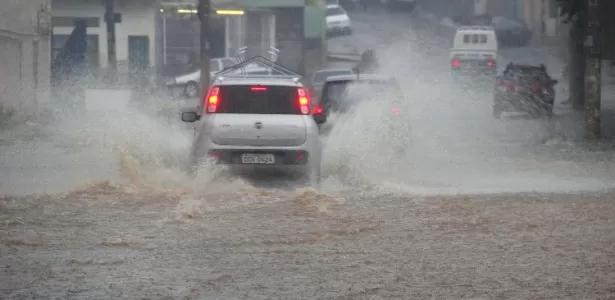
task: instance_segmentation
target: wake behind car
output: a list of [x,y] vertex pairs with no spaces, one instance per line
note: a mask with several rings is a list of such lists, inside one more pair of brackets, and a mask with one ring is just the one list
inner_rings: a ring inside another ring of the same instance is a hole
[[319,96],[326,81],[328,77],[334,76],[345,75],[349,75],[353,74],[353,69],[324,69],[314,72],[312,77],[310,85],[312,89],[314,95]]
[[251,169],[279,169],[304,174],[313,183],[318,182],[320,174],[321,148],[318,126],[312,116],[313,105],[310,93],[300,80],[300,76],[263,58],[256,58],[245,62],[264,64],[278,71],[276,75],[238,75],[231,70],[242,66],[234,66],[228,73],[222,72],[212,83],[207,95],[203,101],[201,112],[182,112],[182,121],[193,122],[199,121],[190,159],[193,168],[197,168],[201,162],[208,160],[240,170]]
[[377,130],[376,138],[371,143],[383,146],[380,156],[385,157],[389,154],[395,156],[405,154],[410,148],[410,119],[407,111],[408,104],[396,79],[390,76],[375,74],[354,74],[328,77],[323,88],[317,107],[320,111],[314,117],[323,124],[321,131],[323,135],[330,136],[339,125],[343,133],[348,123],[353,125],[352,130]]
[[462,26],[458,28],[454,38],[454,45],[450,52],[450,62],[452,74],[456,78],[464,76],[471,76],[482,75],[495,76],[497,68],[496,63],[497,59],[498,45],[496,34],[493,27],[487,26]]
[[506,68],[502,74],[496,78],[496,87],[494,96],[493,113],[494,117],[499,118],[503,112],[524,112],[534,117],[546,116],[548,117],[552,116],[555,97],[554,85],[558,82],[550,77],[544,65],[537,66],[513,64],[511,62]]

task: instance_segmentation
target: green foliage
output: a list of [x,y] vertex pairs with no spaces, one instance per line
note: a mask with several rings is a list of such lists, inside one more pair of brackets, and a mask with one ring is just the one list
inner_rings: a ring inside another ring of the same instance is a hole
[[571,20],[578,16],[583,12],[585,8],[585,4],[586,0],[556,0],[558,4],[562,9],[561,13],[562,13],[563,16],[567,17],[568,20]]

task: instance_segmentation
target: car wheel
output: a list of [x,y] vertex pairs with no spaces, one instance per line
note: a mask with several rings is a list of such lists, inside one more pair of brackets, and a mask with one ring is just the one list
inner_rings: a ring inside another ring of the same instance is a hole
[[184,95],[191,98],[198,97],[199,91],[199,87],[198,83],[194,82],[195,81],[191,81],[187,83],[184,88]]

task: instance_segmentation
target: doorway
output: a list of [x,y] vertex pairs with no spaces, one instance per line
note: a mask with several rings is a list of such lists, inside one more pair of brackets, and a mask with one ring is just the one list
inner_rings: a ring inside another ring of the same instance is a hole
[[149,54],[149,37],[145,36],[128,36],[128,53],[129,67],[131,72],[142,72],[146,70],[150,65]]

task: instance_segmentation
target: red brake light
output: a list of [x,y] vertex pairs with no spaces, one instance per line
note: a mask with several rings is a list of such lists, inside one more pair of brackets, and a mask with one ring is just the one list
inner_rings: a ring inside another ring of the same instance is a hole
[[309,94],[307,90],[303,88],[298,88],[297,91],[298,96],[297,100],[301,114],[306,115],[310,113],[310,103],[311,103]]
[[392,107],[391,111],[393,115],[398,116],[401,114],[401,109],[398,107]]
[[491,68],[494,67],[495,67],[496,63],[495,63],[494,59],[490,58],[487,61],[487,66]]
[[216,113],[218,109],[221,98],[220,95],[220,88],[217,86],[211,87],[207,95],[205,103],[206,111],[208,113]]
[[269,89],[265,86],[255,85],[257,86],[251,86],[251,91],[254,92],[265,92]]
[[454,58],[453,60],[452,58],[451,64],[452,68],[460,68],[461,66],[461,62],[458,58]]
[[320,115],[324,113],[324,111],[323,107],[319,104],[318,104],[314,106],[313,111],[313,115]]

